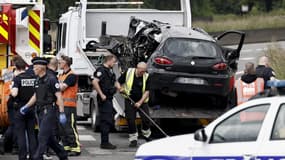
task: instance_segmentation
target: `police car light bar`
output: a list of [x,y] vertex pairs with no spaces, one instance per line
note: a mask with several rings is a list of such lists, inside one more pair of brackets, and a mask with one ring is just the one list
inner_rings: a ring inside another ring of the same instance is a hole
[[266,85],[269,87],[281,88],[285,88],[285,80],[271,80],[266,82],[268,83]]

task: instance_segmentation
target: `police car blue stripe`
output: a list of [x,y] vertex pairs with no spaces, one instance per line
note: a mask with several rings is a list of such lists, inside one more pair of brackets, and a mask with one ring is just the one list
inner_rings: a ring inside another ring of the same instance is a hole
[[188,160],[192,159],[190,157],[176,156],[160,156],[156,155],[158,156],[136,156],[135,159],[140,160]]
[[[136,156],[135,159],[138,160],[190,160],[191,158],[191,157],[173,156]],[[198,157],[192,157],[192,160],[242,160],[245,159],[241,156],[225,156],[227,157],[221,156],[200,156]],[[259,160],[285,160],[285,156],[258,156],[254,159]]]
[[[217,157],[219,156],[214,157],[210,156],[208,157],[204,156],[206,157],[192,157],[192,160],[241,160],[245,159],[241,156],[229,156],[223,157],[225,156]],[[258,156],[254,159],[259,160],[285,160],[285,156]]]
[[283,156],[258,156],[257,155],[256,160],[285,160],[285,155]]
[[212,157],[214,156],[208,156],[210,157],[204,156],[206,157],[193,157],[192,160],[243,160],[243,157],[239,156],[216,156]]

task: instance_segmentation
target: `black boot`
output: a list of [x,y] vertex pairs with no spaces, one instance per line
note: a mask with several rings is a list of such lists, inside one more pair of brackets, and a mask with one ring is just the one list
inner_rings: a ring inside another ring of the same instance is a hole
[[129,147],[132,148],[136,148],[137,146],[137,140],[132,140],[134,141],[130,141]]
[[100,148],[105,149],[114,149],[118,148],[114,145],[108,142],[109,143],[102,143],[100,146]]

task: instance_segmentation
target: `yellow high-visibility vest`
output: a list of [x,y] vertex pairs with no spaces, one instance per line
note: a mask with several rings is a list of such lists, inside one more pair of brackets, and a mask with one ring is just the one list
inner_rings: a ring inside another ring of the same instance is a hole
[[[123,87],[125,92],[129,97],[130,95],[130,94],[132,87],[134,79],[135,73],[135,68],[130,68],[127,70],[125,83]],[[142,94],[144,94],[146,86],[146,82],[148,78],[149,74],[148,73],[144,73],[143,77],[143,81]],[[147,103],[149,99],[148,97],[144,102],[145,103]]]

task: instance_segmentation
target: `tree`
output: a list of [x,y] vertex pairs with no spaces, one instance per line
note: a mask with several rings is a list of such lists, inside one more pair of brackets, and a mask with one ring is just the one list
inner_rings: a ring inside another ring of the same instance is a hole
[[264,0],[265,2],[265,6],[266,12],[268,12],[272,10],[272,0]]
[[74,6],[76,0],[59,0],[61,1],[55,0],[46,0],[44,1],[46,9],[45,14],[47,15],[44,15],[50,19],[50,20],[57,21],[60,16],[60,14],[61,14],[67,11],[68,7],[70,6]]

